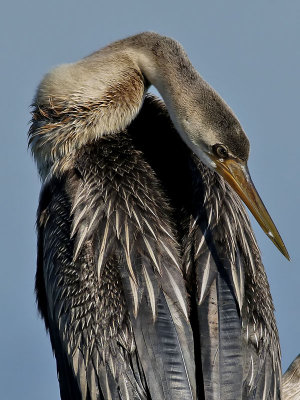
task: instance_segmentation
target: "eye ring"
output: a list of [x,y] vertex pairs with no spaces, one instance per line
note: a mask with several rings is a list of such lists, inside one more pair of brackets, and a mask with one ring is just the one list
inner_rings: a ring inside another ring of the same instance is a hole
[[228,157],[228,150],[226,146],[221,144],[217,144],[212,147],[214,153],[218,158],[223,159],[227,159]]

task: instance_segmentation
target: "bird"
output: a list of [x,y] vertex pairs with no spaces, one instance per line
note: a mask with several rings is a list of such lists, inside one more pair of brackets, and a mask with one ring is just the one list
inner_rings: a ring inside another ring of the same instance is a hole
[[[55,356],[62,400],[125,400],[281,399],[281,364],[280,346],[271,293],[258,246],[244,206],[244,202],[267,235],[288,260],[289,254],[251,179],[247,164],[250,146],[247,136],[233,111],[194,68],[181,45],[173,39],[153,32],[144,32],[115,42],[76,62],[59,66],[45,75],[38,88],[33,102],[32,121],[29,131],[29,144],[42,181],[37,218],[37,257],[36,288],[37,304],[48,331]],[[147,93],[151,84],[157,89],[161,99]]]

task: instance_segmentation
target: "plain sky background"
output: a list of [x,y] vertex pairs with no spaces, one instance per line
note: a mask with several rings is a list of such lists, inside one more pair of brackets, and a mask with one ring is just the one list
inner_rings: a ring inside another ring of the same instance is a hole
[[214,87],[235,111],[249,137],[251,144],[249,167],[254,181],[290,252],[292,263],[287,262],[257,225],[253,223],[271,286],[281,341],[284,370],[300,350],[300,302],[299,298],[300,278],[299,213],[299,166],[300,144],[299,133],[300,54],[299,50],[300,30],[300,0],[224,0],[188,1],[138,0],[106,1],[42,0],[10,1],[2,4],[0,18],[1,68],[1,144],[0,148],[1,174],[1,234],[0,243],[2,260],[0,286],[0,376],[1,398],[6,400],[25,399],[53,400],[59,398],[56,371],[49,340],[36,310],[34,294],[34,282],[36,253],[35,216],[40,185],[34,164],[27,149],[27,134],[30,117],[30,106],[37,84],[49,69],[61,63],[74,61],[117,39],[146,30],[151,30],[173,37],[182,43],[195,67],[210,84]]

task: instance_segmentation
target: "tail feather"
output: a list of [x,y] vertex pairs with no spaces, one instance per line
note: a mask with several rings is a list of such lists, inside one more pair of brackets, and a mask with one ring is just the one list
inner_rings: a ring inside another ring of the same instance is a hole
[[[168,273],[164,273],[164,279],[157,275],[144,258],[142,266],[134,262],[134,269],[142,272],[137,274],[139,279],[138,286],[138,311],[136,317],[133,312],[135,301],[127,273],[122,273],[124,290],[130,312],[136,347],[149,392],[150,398],[157,400],[180,400],[184,399],[191,400],[196,399],[195,379],[193,353],[193,340],[189,324],[179,303],[177,289],[182,290],[181,286],[174,289],[174,283],[167,280],[171,278]],[[155,305],[151,299],[152,293],[155,293]],[[123,262],[125,272],[127,268],[125,258]],[[155,308],[155,318],[152,317]]]

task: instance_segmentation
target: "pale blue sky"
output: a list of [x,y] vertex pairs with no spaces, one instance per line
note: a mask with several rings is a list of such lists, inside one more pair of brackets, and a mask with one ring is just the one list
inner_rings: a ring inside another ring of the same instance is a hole
[[37,85],[44,73],[57,64],[74,61],[114,40],[145,30],[151,30],[173,37],[182,43],[198,71],[216,89],[235,111],[249,137],[252,146],[249,166],[253,179],[289,250],[293,262],[288,263],[261,231],[256,222],[253,223],[271,285],[282,347],[284,369],[300,350],[299,339],[300,335],[299,298],[300,277],[299,214],[299,159],[300,147],[299,132],[300,54],[299,49],[300,27],[300,0],[250,0],[163,1],[153,0],[117,1],[31,0],[22,2],[13,0],[2,5],[0,18],[1,68],[1,198],[1,238],[0,242],[2,258],[0,289],[1,312],[0,347],[0,376],[1,398],[6,400],[25,399],[59,399],[54,360],[42,321],[38,318],[33,291],[34,285],[36,243],[34,223],[39,191],[39,182],[34,165],[26,146],[30,106]]

